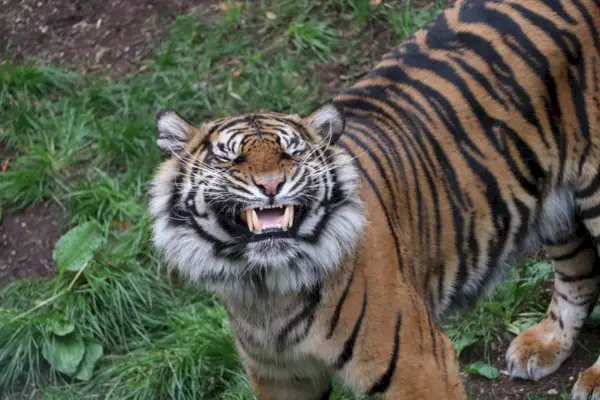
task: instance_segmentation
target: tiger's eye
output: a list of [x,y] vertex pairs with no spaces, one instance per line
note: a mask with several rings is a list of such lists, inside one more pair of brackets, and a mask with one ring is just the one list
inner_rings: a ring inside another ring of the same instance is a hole
[[238,156],[231,162],[235,165],[242,163],[246,161],[246,157],[244,155],[240,155]]

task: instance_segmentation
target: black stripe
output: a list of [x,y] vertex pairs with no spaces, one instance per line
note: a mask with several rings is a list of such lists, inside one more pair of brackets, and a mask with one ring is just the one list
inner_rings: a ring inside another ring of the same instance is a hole
[[577,22],[574,18],[570,16],[566,10],[565,10],[563,5],[559,2],[549,1],[551,2],[546,2],[544,5],[552,9],[552,11],[569,24],[576,24]]
[[569,252],[565,254],[555,257],[550,257],[555,261],[565,261],[570,259],[576,256],[582,251],[588,248],[589,248],[590,245],[588,241],[584,240],[576,248]]
[[576,191],[576,197],[579,198],[585,198],[590,197],[596,194],[600,189],[600,168],[588,186],[579,191]]
[[402,314],[398,311],[395,326],[394,334],[393,347],[392,354],[386,371],[368,391],[368,395],[372,395],[378,393],[385,393],[388,389],[395,371],[398,358],[399,351],[400,345],[400,331],[402,323]]
[[[498,152],[502,153],[512,172],[519,181],[524,189],[533,195],[539,195],[535,179],[542,171],[534,151],[503,121],[495,118],[486,112],[485,108],[471,90],[466,80],[461,77],[450,63],[439,60],[433,59],[426,54],[413,52],[403,60],[409,66],[421,69],[428,69],[452,83],[463,96],[477,119],[482,132],[488,133],[487,137],[494,146]],[[433,49],[449,50],[446,41],[441,41],[439,36],[453,36],[453,41],[464,40],[462,36],[458,36],[453,30],[449,28],[445,18],[439,18],[435,23],[435,29],[434,34],[429,33],[427,37],[427,43]],[[531,104],[528,97],[521,90],[523,102],[527,106],[525,107],[517,102],[513,105],[523,116],[528,121],[536,122]],[[522,163],[529,168],[530,177],[520,171],[517,163],[509,152],[505,151],[507,147],[506,140],[511,140],[514,144]],[[475,152],[484,158],[480,151],[471,141],[461,140],[461,146]],[[516,79],[509,82],[512,93],[519,93],[519,86]],[[466,40],[465,45],[470,47],[470,43]]]
[[[422,324],[422,320],[419,320],[418,323],[419,333],[417,337],[419,341],[419,348],[420,354],[423,354],[424,352],[423,337],[424,339]],[[417,310],[418,309],[417,300],[416,302],[415,296],[410,296],[413,309]]]
[[[482,73],[478,70],[472,66],[465,60],[456,56],[450,56],[449,58],[458,64],[462,68],[464,72],[470,75],[472,79],[478,83],[487,93],[487,94],[497,102],[504,107],[507,107],[507,103],[500,95],[492,85],[490,78]],[[492,73],[497,73],[496,71],[492,70]],[[514,105],[514,99],[511,99],[513,103]]]
[[515,4],[511,4],[511,7],[519,11],[523,16],[542,29],[550,36],[555,43],[557,48],[561,49],[565,58],[569,61],[566,80],[570,83],[571,89],[571,96],[574,108],[579,111],[576,114],[579,124],[579,132],[583,138],[585,143],[585,147],[582,152],[582,157],[580,161],[580,167],[584,165],[591,149],[589,120],[587,112],[586,102],[584,98],[587,87],[585,77],[585,59],[582,54],[582,46],[577,37],[573,34],[563,29],[559,29],[552,21],[520,5]]
[[[315,317],[316,309],[321,300],[321,287],[316,285],[307,295],[308,302],[304,308],[285,325],[276,337],[276,346],[278,351],[282,351],[286,347],[297,343],[303,339],[308,333],[314,321]],[[293,330],[299,326],[303,321],[307,321],[303,331],[290,340],[289,337]]]
[[508,47],[530,67],[531,71],[537,74],[541,81],[545,82],[548,95],[544,100],[547,117],[550,124],[555,145],[559,151],[559,167],[556,178],[559,183],[563,179],[566,150],[565,136],[560,129],[561,109],[559,104],[555,80],[551,72],[550,63],[547,58],[527,35],[522,26],[506,14],[487,7],[487,3],[470,2],[463,5],[459,12],[460,21],[467,23],[478,23],[485,24],[496,30],[501,36],[504,43]]
[[[530,173],[534,178],[541,174],[541,169],[535,153],[518,135],[515,131],[508,126],[505,122],[494,118],[490,115],[486,113],[485,108],[477,99],[475,95],[468,89],[468,85],[450,65],[440,61],[433,62],[427,57],[422,57],[421,61],[422,65],[416,64],[415,67],[422,68],[427,64],[431,65],[432,70],[436,71],[440,75],[453,82],[456,87],[463,95],[467,101],[473,112],[477,117],[481,131],[488,133],[487,137],[499,152],[503,154],[506,161],[512,173],[518,180],[524,189],[530,194],[535,195],[540,195],[536,185],[536,181],[525,175],[519,168],[511,153],[506,151],[509,147],[507,143],[510,139],[513,143],[524,164],[529,167]],[[466,143],[464,141],[460,146],[464,152]]]
[[211,128],[207,135],[209,135],[215,132],[217,129],[221,131],[226,130],[236,125],[236,124],[245,123],[249,123],[253,120],[251,115],[240,115],[235,117],[234,117],[226,122],[222,125],[217,125]]
[[[326,229],[337,209],[344,206],[351,206],[352,204],[348,199],[348,195],[342,191],[340,185],[338,184],[337,169],[334,169],[330,171],[329,177],[331,181],[330,185],[327,185],[326,192],[329,192],[328,188],[331,188],[331,196],[323,198],[320,206],[326,209],[322,217],[314,228],[312,234],[301,235],[297,235],[297,238],[311,244],[316,244],[319,240],[322,233],[326,231]],[[298,224],[294,224],[293,227],[296,231],[301,224],[302,218]],[[329,181],[324,180],[325,184]]]
[[[384,202],[382,193],[379,188],[375,183],[366,170],[360,162],[355,165],[361,172],[362,176],[364,177],[377,198],[381,207],[383,208],[386,221],[392,235],[394,242],[398,265],[400,273],[404,274],[403,265],[403,260],[400,251],[400,246],[398,234],[394,228],[390,214],[386,207],[386,202]],[[351,149],[347,145],[341,144],[341,148],[342,147],[355,157],[358,155],[352,153]],[[368,151],[368,148],[365,149]]]
[[[368,152],[369,157],[376,166],[386,185],[387,192],[391,198],[393,206],[399,203],[394,189],[402,185],[397,169],[394,165],[401,162],[400,156],[397,150],[396,144],[371,121],[361,118],[359,119],[353,119],[353,126],[344,133],[344,137],[352,141],[363,150]],[[394,206],[389,212],[396,220],[398,217],[397,210]],[[356,106],[368,107],[368,103],[361,103]],[[373,154],[376,149],[383,157]],[[360,129],[355,125],[362,125],[367,129]],[[379,143],[379,138],[386,139],[384,143]],[[368,142],[364,142],[363,138],[368,140]]]
[[339,321],[341,310],[344,303],[346,299],[352,283],[354,278],[355,268],[353,269],[342,294],[338,302],[334,311],[330,325],[329,330],[326,336],[326,339],[330,339],[332,337],[333,333],[336,328]]
[[575,301],[570,299],[564,294],[560,292],[555,289],[554,293],[559,297],[571,305],[579,307],[589,305],[590,303],[595,301],[595,299],[593,298],[588,299],[581,301]]
[[562,246],[567,244],[574,239],[578,237],[583,237],[587,232],[585,228],[582,224],[578,223],[575,229],[571,232],[565,236],[556,238],[548,239],[549,238],[540,240],[544,246]]
[[[461,206],[466,207],[469,200],[464,198],[465,194],[457,190],[451,190],[451,188],[459,188],[458,181],[453,168],[446,156],[443,148],[437,141],[434,135],[432,135],[424,125],[419,126],[415,124],[415,126],[420,132],[426,136],[427,142],[433,149],[437,161],[443,169],[446,165],[444,179],[448,180],[448,185],[442,185],[446,191],[452,207],[456,232],[458,236],[457,245],[457,252],[460,254],[464,253],[460,247],[463,243],[462,236],[463,217],[459,211]],[[420,91],[424,99],[428,100],[431,106],[444,121],[447,128],[453,133],[459,144],[465,141],[468,136],[465,132],[457,133],[457,126],[460,122],[455,114],[453,109],[445,97],[437,91],[418,82],[410,82],[411,85]],[[404,71],[396,66],[390,66],[376,70],[378,76],[382,75],[392,79],[398,80],[407,79]],[[458,279],[459,282],[465,282],[467,274],[466,267],[461,263]],[[408,157],[407,158],[413,168],[415,168],[412,158]],[[364,106],[364,100],[361,104],[355,106],[357,107]]]
[[323,394],[320,398],[320,400],[329,400],[331,396],[333,389],[332,385],[331,387],[330,385],[329,387]]
[[[600,53],[600,35],[597,29],[597,27],[593,17],[590,15],[589,11],[585,6],[580,0],[571,0],[570,2],[575,5],[581,13],[586,21],[587,27],[591,32],[590,36],[593,41],[597,52]],[[593,3],[596,8],[598,5],[597,1]]]
[[[426,186],[418,180],[418,175],[413,173],[413,178],[416,184],[410,185],[414,194],[414,199],[417,207],[416,211],[417,217],[417,232],[422,233],[418,235],[419,240],[418,244],[419,248],[426,248],[428,243],[430,243],[429,236],[429,229],[423,228],[429,226],[428,215],[426,211],[427,204],[433,199],[422,193]],[[408,161],[410,165],[411,171],[422,171],[426,178],[430,178],[430,173],[426,162],[420,154],[417,148],[412,148],[407,142],[406,138],[399,136],[400,142],[405,149],[404,156]],[[416,263],[410,263],[411,270],[411,276],[416,282]],[[405,119],[412,119],[408,115]],[[415,137],[419,137],[418,133]],[[426,153],[426,158],[429,158]],[[407,194],[410,191],[406,190]]]
[[594,267],[594,269],[590,272],[586,274],[578,275],[566,275],[558,270],[554,270],[559,280],[563,282],[575,282],[594,278],[598,277],[600,275],[600,271],[598,268]]
[[441,362],[443,366],[443,371],[444,379],[447,383],[448,381],[448,374],[446,362],[446,349],[444,340],[443,339],[440,342],[440,346]]
[[[350,138],[354,137],[353,132],[355,131],[375,142],[381,137],[388,137],[375,123],[365,118],[359,116],[355,117],[353,116],[351,124],[349,121],[347,132]],[[406,186],[407,174],[402,161],[403,158],[398,150],[394,150],[390,156],[386,152],[382,152],[383,156],[390,166],[393,175],[395,188]],[[390,148],[401,147],[405,154],[409,153],[402,141],[397,145],[390,139],[381,147]],[[405,204],[410,204],[409,194],[407,190],[403,190],[402,193]],[[361,149],[367,150],[369,145],[359,140]],[[412,224],[413,220],[413,215],[409,213],[407,217],[407,223]],[[398,218],[396,207],[392,210],[396,219]],[[357,128],[359,126],[364,127],[365,130]],[[369,135],[364,130],[371,131]],[[398,204],[395,199],[393,204]],[[395,193],[389,193],[394,197]],[[383,203],[381,207],[386,207]]]
[[[505,58],[490,41],[475,34],[462,31],[459,37],[461,42],[488,64],[494,82],[507,100],[507,103],[516,109],[524,119],[534,125],[541,139],[546,147],[548,147],[548,142],[544,135],[544,131],[538,117],[535,112],[531,99],[527,92],[521,85],[519,79],[515,76]],[[471,72],[476,80],[486,88],[485,80],[490,81],[489,77],[485,78],[483,75],[479,80],[475,72]],[[468,70],[470,67],[468,63],[457,57],[451,57],[463,67]],[[487,91],[495,99],[504,106],[505,102],[497,98],[493,93],[491,86]],[[448,46],[446,41],[438,44],[438,46],[443,48]],[[452,32],[446,25],[444,28]]]
[[[461,142],[466,141],[471,148],[472,142],[460,122],[452,105],[445,96],[422,82],[411,80],[406,73],[406,69],[396,65],[379,68],[373,71],[373,76],[381,76],[399,83],[405,83],[420,93],[423,99],[427,101],[436,114],[442,121],[455,140],[455,144],[459,147]],[[427,135],[428,143],[434,150],[436,160],[445,173],[444,177],[448,180],[450,187],[455,188],[459,187],[457,177],[453,167],[444,151],[444,146],[441,146],[435,137],[427,129],[421,132]],[[462,207],[466,206],[464,200],[459,192],[458,199]],[[394,87],[390,86],[388,89],[398,94]],[[479,154],[478,150],[471,149]]]
[[233,133],[230,136],[226,143],[226,146],[229,151],[233,153],[235,149],[234,149],[232,144],[233,144],[234,139],[238,139],[237,138],[243,131],[244,130],[239,130],[239,132]]
[[365,285],[365,290],[363,296],[361,311],[355,324],[351,334],[344,344],[342,351],[337,360],[335,361],[334,366],[336,369],[340,369],[352,358],[353,354],[354,346],[362,324],[365,315],[367,303],[367,289]]
[[598,203],[590,208],[583,210],[580,211],[580,216],[584,219],[591,219],[596,218],[600,216],[600,203]]
[[171,191],[167,209],[169,213],[169,222],[171,225],[178,226],[185,225],[189,219],[189,215],[188,211],[181,207],[181,194],[179,190],[183,181],[185,171],[184,166],[180,164],[178,171],[175,177],[171,182]]
[[429,311],[427,314],[427,318],[432,346],[432,352],[437,365],[438,361],[437,348],[437,344],[434,325],[432,320],[431,319]]

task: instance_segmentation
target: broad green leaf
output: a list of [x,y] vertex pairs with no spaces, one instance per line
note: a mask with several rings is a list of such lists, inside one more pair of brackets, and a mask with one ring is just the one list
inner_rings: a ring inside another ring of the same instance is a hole
[[455,348],[456,353],[456,357],[459,357],[463,350],[473,344],[477,342],[477,338],[473,337],[469,337],[461,336],[460,338],[453,340],[454,350]]
[[478,361],[464,366],[464,370],[470,374],[477,374],[485,377],[491,380],[497,378],[499,374],[497,368],[489,364],[482,361]]
[[91,379],[95,365],[100,359],[103,355],[103,348],[101,344],[95,339],[91,337],[84,337],[85,347],[85,354],[82,360],[75,378],[85,381],[87,381]]
[[514,334],[515,335],[519,335],[521,332],[521,328],[513,323],[507,323],[505,327],[506,331],[507,331]]
[[57,336],[53,335],[44,342],[42,350],[43,357],[49,362],[52,367],[58,371],[72,376],[77,370],[85,354],[85,345],[81,336],[75,333],[71,333],[65,336]]
[[62,319],[54,319],[49,321],[48,328],[51,332],[58,336],[65,336],[73,332],[75,327],[74,322]]
[[60,272],[69,271],[76,272],[83,268],[92,259],[94,252],[101,246],[103,239],[103,235],[93,222],[87,222],[72,229],[60,238],[57,243],[54,250],[53,256]]
[[539,317],[533,318],[520,318],[516,320],[511,323],[506,323],[505,329],[509,332],[518,335],[525,330],[534,325],[539,321]]

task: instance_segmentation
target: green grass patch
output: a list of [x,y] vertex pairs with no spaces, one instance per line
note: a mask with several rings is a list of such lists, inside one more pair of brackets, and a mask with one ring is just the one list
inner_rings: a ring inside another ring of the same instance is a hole
[[484,357],[487,361],[488,343],[493,339],[501,340],[500,336],[505,332],[517,334],[536,323],[542,318],[546,310],[548,299],[542,299],[538,296],[533,295],[540,284],[549,278],[553,270],[553,266],[546,262],[529,262],[520,268],[510,271],[507,278],[493,292],[488,299],[478,302],[471,308],[461,311],[449,318],[445,323],[444,330],[452,340],[459,355],[464,349],[473,344],[480,342],[484,343]]
[[[158,47],[145,72],[114,81],[100,75],[82,76],[31,63],[18,66],[0,64],[0,141],[12,158],[6,172],[0,172],[0,207],[19,210],[33,203],[50,200],[59,203],[67,213],[69,228],[82,229],[66,239],[56,255],[62,274],[53,278],[30,278],[12,283],[0,291],[0,395],[6,398],[23,398],[24,393],[40,398],[187,399],[193,398],[238,400],[255,398],[236,358],[223,307],[210,295],[170,279],[149,244],[149,219],[147,213],[147,185],[160,159],[155,143],[154,117],[160,108],[173,107],[195,122],[248,111],[269,110],[306,114],[332,94],[325,91],[318,71],[327,70],[332,63],[347,64],[349,77],[374,64],[382,52],[370,46],[375,26],[390,32],[389,43],[377,43],[387,50],[425,24],[441,10],[441,3],[421,10],[399,1],[373,5],[367,0],[285,0],[246,4],[220,13],[180,16],[172,27],[169,39]],[[492,338],[504,330],[520,328],[538,317],[543,308],[526,296],[544,273],[532,266],[497,290],[491,300],[460,316],[461,322],[446,326],[456,345]],[[336,385],[333,399],[353,399],[352,395]]]

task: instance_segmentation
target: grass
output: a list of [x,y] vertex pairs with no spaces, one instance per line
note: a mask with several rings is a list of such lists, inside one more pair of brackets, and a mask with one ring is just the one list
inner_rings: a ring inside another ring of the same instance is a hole
[[[42,66],[34,60],[22,65],[0,64],[0,141],[12,158],[7,171],[0,173],[0,206],[14,211],[41,201],[54,201],[66,212],[69,228],[93,223],[101,240],[85,263],[56,277],[19,280],[0,291],[0,394],[6,398],[23,398],[24,393],[50,399],[112,398],[117,399],[254,399],[235,355],[224,311],[212,296],[175,281],[163,271],[149,243],[149,221],[146,210],[146,186],[160,158],[155,145],[154,116],[161,107],[174,107],[193,122],[258,109],[306,114],[333,93],[324,91],[319,73],[335,63],[346,64],[346,76],[354,76],[372,65],[382,53],[424,25],[441,9],[441,2],[424,9],[387,2],[374,6],[366,0],[285,0],[261,2],[260,8],[232,4],[220,13],[180,16],[171,29],[169,38],[157,48],[145,71],[114,81],[100,74],[85,76]],[[507,330],[516,331],[538,319],[545,306],[527,296],[549,272],[544,264],[531,264],[496,291],[492,298],[444,326],[459,350],[478,341],[486,342]],[[93,353],[92,349],[103,351],[87,379],[79,379],[83,357]],[[378,26],[391,34],[379,39],[376,47],[370,46]],[[333,396],[337,399],[355,398],[337,385]]]
[[552,264],[545,262],[531,262],[511,271],[506,281],[495,289],[490,298],[480,302],[470,309],[460,312],[448,319],[444,327],[445,331],[453,341],[455,347],[459,353],[468,346],[480,341],[484,342],[484,358],[488,359],[488,343],[492,340],[502,340],[500,336],[504,332],[510,332],[516,335],[539,321],[544,314],[549,300],[548,296],[532,295],[541,284],[550,277],[553,270]]

